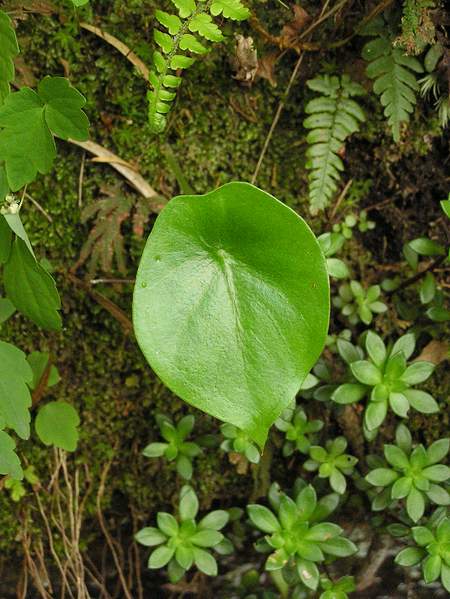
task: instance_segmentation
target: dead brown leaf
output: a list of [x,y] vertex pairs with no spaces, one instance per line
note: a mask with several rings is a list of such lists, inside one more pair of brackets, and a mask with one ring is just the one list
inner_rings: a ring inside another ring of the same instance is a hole
[[235,72],[234,78],[248,85],[251,85],[255,78],[258,66],[257,50],[254,46],[253,38],[240,35],[236,35],[236,44],[235,55],[232,61]]
[[266,54],[258,60],[258,65],[256,75],[258,77],[268,80],[272,87],[276,87],[277,83],[274,70],[275,70],[275,66],[281,54],[280,52],[274,51]]
[[281,40],[287,47],[291,46],[300,33],[311,20],[310,16],[305,9],[304,9],[299,5],[294,5],[292,9],[293,11],[293,19],[284,26],[281,32],[280,36]]
[[437,340],[432,340],[426,345],[420,354],[415,361],[427,361],[437,365],[444,361],[449,359],[449,344],[445,342]]

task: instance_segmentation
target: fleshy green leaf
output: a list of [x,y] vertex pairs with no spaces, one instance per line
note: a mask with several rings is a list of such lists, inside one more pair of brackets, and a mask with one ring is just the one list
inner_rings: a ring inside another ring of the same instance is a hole
[[264,506],[256,504],[246,506],[250,519],[254,525],[264,532],[268,533],[272,533],[280,530],[280,524],[275,516],[269,509]]
[[400,448],[394,445],[384,445],[384,453],[387,461],[398,470],[406,469],[409,465],[409,461],[407,456],[404,451]]
[[437,403],[431,395],[421,390],[408,389],[404,391],[404,394],[407,398],[411,406],[418,411],[422,413],[435,413],[439,411],[439,407]]
[[194,560],[195,564],[200,571],[209,576],[216,576],[218,572],[217,562],[213,556],[206,550],[194,547]]
[[154,550],[150,556],[148,563],[148,567],[151,569],[158,569],[164,567],[170,561],[174,554],[175,550],[172,548],[170,548],[166,545],[162,545]]
[[17,237],[12,246],[10,257],[4,268],[4,284],[7,295],[19,311],[43,328],[53,330],[61,330],[61,318],[58,311],[61,307],[60,300],[53,278],[35,259],[30,253],[24,242]]
[[381,382],[382,378],[381,372],[379,370],[375,365],[370,362],[365,360],[358,361],[352,362],[350,366],[353,374],[360,382],[367,385],[374,386]]
[[367,351],[371,359],[377,367],[381,367],[386,359],[386,348],[384,343],[380,336],[372,331],[368,331],[365,343]]
[[198,525],[198,529],[209,529],[220,530],[226,525],[230,518],[229,513],[224,510],[216,510],[211,512],[201,519]]
[[141,544],[145,546],[155,546],[165,542],[167,538],[158,528],[152,527],[147,527],[140,530],[135,536],[136,541]]
[[391,484],[398,478],[398,474],[393,470],[385,468],[379,468],[372,471],[366,476],[366,480],[371,484],[375,486],[387,486]]
[[190,541],[194,544],[198,546],[207,548],[209,547],[213,547],[220,543],[224,539],[223,535],[219,532],[215,530],[209,529],[200,530],[190,537]]
[[367,387],[360,384],[346,383],[340,386],[332,393],[331,399],[335,402],[341,404],[349,404],[353,403],[362,399],[367,392]]
[[406,508],[408,514],[413,521],[416,522],[422,517],[425,509],[425,503],[424,498],[422,493],[413,486],[407,497]]
[[179,509],[180,517],[182,521],[193,519],[196,517],[198,510],[199,506],[198,499],[192,487],[186,485],[182,487],[180,494],[180,500]]
[[300,578],[304,585],[312,590],[316,590],[318,586],[319,580],[319,572],[317,567],[314,562],[303,559],[297,559],[297,571]]
[[181,196],[171,201],[159,216],[146,245],[136,280],[133,311],[135,331],[140,346],[155,372],[179,396],[204,411],[244,430],[255,441],[263,447],[270,426],[290,403],[322,350],[328,325],[328,278],[324,259],[318,243],[303,220],[273,197],[246,183],[230,183],[204,196]]
[[39,410],[35,423],[36,432],[42,442],[46,445],[51,445],[69,451],[75,451],[78,441],[78,432],[77,428],[80,422],[78,414],[74,407],[70,404],[64,401],[55,401],[47,404]]
[[395,563],[405,567],[409,567],[414,566],[420,562],[424,556],[424,551],[419,548],[413,547],[408,547],[399,552],[395,559]]
[[450,445],[450,439],[445,438],[436,441],[427,449],[427,453],[429,464],[434,464],[441,461],[448,453]]
[[33,373],[27,361],[24,353],[14,346],[6,342],[0,341],[0,418],[6,427],[12,428],[22,439],[28,439],[30,432],[29,428],[30,418],[29,409],[31,406],[31,396],[27,385],[31,384],[33,377]]
[[377,429],[383,422],[386,416],[387,412],[387,402],[382,401],[380,402],[371,402],[366,409],[364,419],[367,429],[370,431]]
[[423,382],[429,378],[433,372],[435,365],[432,363],[424,361],[417,361],[412,364],[406,368],[405,372],[402,375],[400,379],[410,385],[418,384]]

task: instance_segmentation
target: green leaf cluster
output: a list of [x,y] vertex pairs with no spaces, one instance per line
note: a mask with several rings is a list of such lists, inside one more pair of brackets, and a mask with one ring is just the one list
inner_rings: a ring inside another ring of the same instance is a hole
[[272,510],[262,505],[253,504],[246,507],[252,523],[265,534],[264,540],[259,545],[259,550],[270,553],[265,565],[265,570],[272,571],[294,568],[301,582],[308,588],[314,590],[318,588],[320,577],[318,565],[331,557],[346,557],[355,554],[357,549],[351,541],[342,536],[343,530],[335,524],[324,521],[334,510],[337,506],[339,499],[337,494],[329,494],[318,501],[315,489],[310,485],[303,484],[293,499],[286,494],[277,491],[277,486],[272,485],[269,495]]
[[165,442],[157,442],[147,445],[143,451],[143,455],[150,458],[154,458],[163,456],[169,461],[175,461],[178,474],[183,478],[188,480],[191,479],[193,471],[192,460],[201,453],[201,448],[196,442],[190,442],[186,440],[193,430],[195,423],[195,419],[193,415],[188,415],[184,417],[176,424],[167,416],[162,414],[157,414],[156,419],[161,435],[165,440]]
[[333,297],[332,302],[334,306],[340,310],[341,314],[347,318],[350,324],[355,325],[361,320],[364,324],[369,325],[372,321],[375,314],[383,313],[387,310],[387,306],[380,300],[381,290],[379,285],[373,285],[366,289],[357,280],[353,280],[348,283],[343,283],[339,288],[337,296]]
[[257,447],[248,436],[246,432],[233,425],[225,422],[220,428],[221,432],[225,439],[219,447],[226,452],[234,452],[243,455],[250,462],[256,464],[260,462],[260,453]]
[[283,446],[283,456],[287,457],[293,454],[295,450],[305,454],[309,452],[314,435],[322,429],[324,424],[321,420],[309,420],[305,412],[302,408],[299,407],[295,410],[285,410],[280,418],[276,420],[275,425],[277,429],[285,433],[285,442]]
[[229,513],[223,510],[218,510],[211,512],[205,516],[197,523],[196,519],[199,506],[198,499],[192,487],[186,485],[181,488],[178,515],[178,519],[166,512],[158,512],[157,517],[157,527],[145,527],[137,533],[135,537],[137,542],[148,547],[157,547],[152,552],[148,561],[148,568],[153,569],[159,569],[168,566],[169,579],[174,583],[178,582],[193,565],[208,576],[216,576],[218,571],[217,563],[211,552],[212,548],[219,552],[229,553],[231,544],[219,531],[229,522]]
[[423,68],[421,64],[415,57],[407,55],[401,48],[395,47],[391,29],[383,16],[379,16],[372,22],[367,34],[377,36],[364,45],[362,52],[363,58],[369,62],[366,71],[368,77],[374,80],[373,89],[376,94],[380,96],[380,100],[392,131],[394,141],[398,142],[400,138],[401,125],[408,122],[417,100],[418,82],[416,78],[416,73],[423,73]]
[[408,361],[415,349],[415,335],[411,333],[402,336],[388,349],[382,339],[374,331],[369,331],[366,336],[365,345],[368,356],[367,360],[360,359],[349,342],[341,341],[341,347],[345,347],[346,355],[351,371],[356,382],[345,383],[337,387],[330,398],[338,404],[349,404],[360,400],[364,397],[369,396],[369,400],[364,415],[364,426],[369,435],[375,433],[384,421],[389,408],[397,415],[403,418],[407,418],[410,407],[426,414],[439,412],[439,406],[431,395],[424,391],[413,389],[414,385],[424,382],[430,377],[434,369],[434,365],[428,361],[416,361],[408,365]]
[[309,451],[310,458],[303,465],[305,469],[312,472],[317,471],[320,478],[328,478],[331,488],[337,493],[341,494],[345,493],[347,486],[346,476],[350,476],[353,472],[358,459],[351,455],[344,453],[347,447],[348,443],[345,437],[340,436],[333,440],[327,440],[325,448],[320,446],[312,446]]
[[337,76],[323,75],[307,81],[307,86],[312,90],[320,94],[306,104],[305,111],[309,116],[304,121],[304,127],[309,130],[306,140],[308,144],[306,168],[310,170],[309,179],[309,194],[310,210],[312,214],[316,214],[328,205],[337,189],[341,174],[344,169],[344,164],[339,154],[346,139],[352,134],[358,131],[361,123],[365,121],[365,114],[353,97],[362,95],[366,92],[360,85],[352,81],[347,75]]
[[438,483],[447,483],[450,479],[450,467],[440,463],[448,454],[450,441],[448,438],[435,441],[430,447],[426,448],[421,444],[413,448],[411,435],[405,424],[400,424],[396,429],[396,445],[384,444],[384,454],[389,466],[372,469],[366,477],[367,482],[374,486],[384,488],[383,496],[374,499],[372,507],[378,510],[383,509],[393,500],[406,500],[406,512],[415,523],[424,515],[427,500],[438,505],[450,505],[450,496],[446,489]]
[[321,588],[325,590],[319,597],[319,599],[348,599],[348,593],[351,593],[356,590],[356,584],[353,576],[343,576],[337,580],[333,581],[326,577],[322,577],[320,581]]
[[345,236],[340,233],[334,232],[326,232],[317,238],[326,259],[326,263],[329,276],[340,279],[350,277],[350,272],[345,262],[337,258],[332,258],[342,247],[345,242]]
[[153,68],[150,73],[149,78],[152,89],[147,95],[149,104],[149,121],[152,132],[157,133],[164,131],[167,121],[167,115],[176,97],[176,90],[181,83],[182,79],[177,73],[188,68],[194,64],[197,56],[207,53],[208,49],[204,42],[221,42],[224,38],[221,30],[213,18],[219,16],[235,20],[242,20],[247,19],[250,13],[240,0],[211,0],[200,2],[193,0],[171,0],[178,11],[178,15],[170,14],[159,9],[155,11],[155,18],[164,30],[154,28],[154,40],[159,49],[155,50],[153,57]]
[[84,97],[63,77],[45,77],[39,84],[36,92],[25,86],[18,91],[9,94],[0,108],[0,159],[4,164],[9,187],[13,192],[33,181],[39,173],[45,174],[49,172],[56,156],[55,135],[65,140],[70,138],[80,141],[87,140],[89,122],[82,109],[86,102]]
[[425,583],[428,584],[440,579],[445,589],[450,593],[450,519],[441,509],[436,511],[425,526],[416,526],[411,529],[413,539],[417,546],[408,547],[399,552],[395,559],[396,564],[406,567],[412,567],[420,564],[422,570]]

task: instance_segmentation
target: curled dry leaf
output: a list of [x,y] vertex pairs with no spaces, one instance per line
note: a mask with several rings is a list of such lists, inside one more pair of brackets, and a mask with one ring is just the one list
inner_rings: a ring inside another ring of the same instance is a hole
[[241,35],[236,35],[236,53],[232,60],[233,68],[237,74],[233,75],[236,80],[241,81],[248,85],[251,85],[255,78],[257,72],[258,66],[257,50],[254,46],[253,37],[245,37]]
[[293,19],[284,26],[281,32],[280,39],[283,46],[288,47],[292,46],[299,34],[311,20],[310,15],[300,5],[294,5],[293,10]]
[[258,77],[268,80],[271,86],[276,87],[277,83],[274,70],[277,62],[280,57],[280,52],[274,51],[266,54],[258,60],[258,65],[256,75]]
[[432,340],[426,345],[420,354],[415,361],[427,361],[437,365],[446,360],[450,359],[450,351],[449,344],[443,341],[436,340]]

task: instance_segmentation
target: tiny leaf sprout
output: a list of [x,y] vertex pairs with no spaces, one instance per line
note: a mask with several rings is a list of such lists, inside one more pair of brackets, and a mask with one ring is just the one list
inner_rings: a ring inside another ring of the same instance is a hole
[[201,448],[197,443],[186,441],[186,440],[194,428],[195,420],[194,416],[190,415],[184,416],[176,425],[168,416],[161,414],[157,414],[156,419],[161,435],[166,442],[155,442],[147,445],[143,451],[143,455],[150,458],[162,457],[163,456],[169,461],[175,461],[178,474],[183,478],[187,480],[191,479],[193,471],[192,460],[201,453]]
[[229,513],[223,509],[210,512],[197,523],[196,519],[199,506],[198,498],[192,487],[186,485],[181,488],[178,515],[178,519],[166,512],[158,512],[157,517],[157,527],[144,527],[135,536],[137,542],[147,547],[156,547],[150,555],[147,566],[151,569],[159,569],[167,566],[169,579],[173,583],[178,582],[193,565],[208,576],[216,576],[218,572],[217,562],[212,553],[213,548],[222,553],[229,553],[232,548],[231,544],[220,531],[229,522]]

